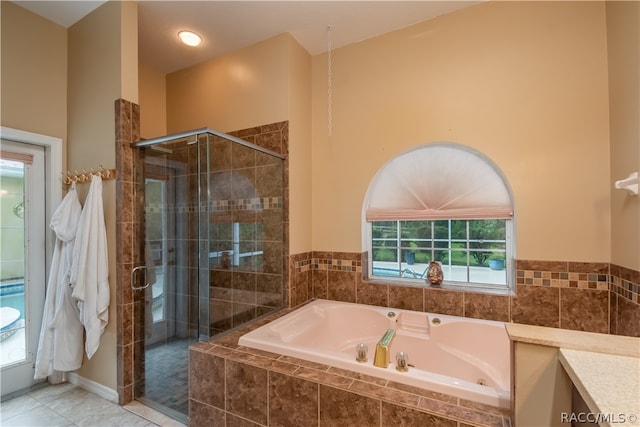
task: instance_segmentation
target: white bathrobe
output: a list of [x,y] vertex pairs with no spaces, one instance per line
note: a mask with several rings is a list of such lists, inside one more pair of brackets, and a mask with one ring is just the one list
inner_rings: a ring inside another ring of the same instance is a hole
[[40,332],[38,350],[35,363],[35,379],[40,379],[52,375],[54,370],[63,372],[72,371],[80,368],[83,358],[83,328],[80,322],[77,306],[71,295],[70,278],[74,241],[81,210],[74,183],[52,216],[50,226],[56,234],[56,238],[46,294],[42,324]]
[[94,355],[100,345],[100,338],[108,322],[108,308],[110,300],[110,294],[108,278],[108,258],[106,232],[104,218],[102,192],[102,180],[100,176],[93,175],[89,190],[78,225],[78,229],[74,248],[73,265],[71,273],[72,295],[77,299],[80,312],[80,319],[85,331],[85,351],[89,359]]

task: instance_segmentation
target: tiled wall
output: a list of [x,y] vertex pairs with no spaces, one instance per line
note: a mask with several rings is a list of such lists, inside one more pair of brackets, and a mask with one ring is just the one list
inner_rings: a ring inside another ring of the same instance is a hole
[[477,403],[321,364],[248,348],[236,345],[238,337],[282,314],[278,313],[210,343],[199,343],[190,347],[190,390],[189,425],[194,426],[210,425],[215,426],[392,426],[398,425],[448,427],[507,427],[511,425],[508,410]]
[[[140,114],[138,105],[119,98],[115,103],[116,167],[117,172],[116,185],[116,237],[117,245],[121,250],[116,251],[117,287],[116,291],[117,325],[117,390],[119,398],[119,404],[124,405],[134,399],[134,354],[143,354],[144,345],[143,334],[137,328],[134,332],[134,325],[144,325],[141,309],[134,310],[134,295],[131,289],[129,273],[135,265],[140,265],[141,261],[142,248],[133,246],[144,241],[135,234],[142,231],[140,214],[143,210],[142,201],[136,198],[137,191],[134,177],[135,152],[130,145],[139,140],[139,126]],[[135,304],[144,304],[144,301],[139,298]],[[134,319],[134,312],[140,314]]]
[[291,281],[291,308],[314,298],[319,298],[479,318],[577,330],[633,336],[640,336],[640,272],[607,263],[595,263],[517,260],[516,265],[516,295],[494,295],[438,288],[405,286],[362,280],[363,261],[366,257],[359,253],[314,252],[294,255],[290,259]]
[[[144,251],[144,215],[143,182],[141,168],[133,167],[140,162],[139,151],[131,148],[131,144],[140,140],[140,115],[139,106],[124,99],[115,100],[116,168],[117,172],[116,187],[116,239],[119,250],[116,257],[117,275],[116,305],[117,309],[117,387],[119,403],[123,405],[133,400],[135,381],[144,370],[144,293],[132,293],[129,274],[133,267],[144,263],[144,259],[141,255]],[[233,132],[232,135],[286,156],[288,152],[288,122],[281,122]],[[281,247],[275,252],[278,258],[273,261],[280,266],[278,274],[283,276],[272,287],[269,280],[256,281],[256,287],[269,287],[268,291],[277,286],[277,293],[284,287],[285,306],[289,305],[288,294],[288,212],[288,160],[284,160],[284,198],[273,204],[283,209],[282,233],[285,237]],[[262,180],[267,184],[272,181]],[[243,281],[239,277],[237,283]],[[188,223],[195,224],[195,220]],[[270,207],[273,201],[269,200]]]
[[[281,162],[273,157],[235,143],[221,140],[213,146],[210,163],[212,187],[210,206],[209,226],[214,230],[219,225],[219,231],[212,232],[210,245],[215,245],[217,241],[226,249],[230,239],[226,232],[229,224],[236,222],[256,225],[252,236],[244,236],[243,246],[255,245],[252,250],[260,250],[264,253],[259,259],[259,265],[244,265],[232,268],[221,260],[216,260],[211,267],[210,278],[210,335],[235,327],[282,307],[286,266],[283,250],[288,246],[285,230],[284,214],[287,210],[284,194],[288,181]],[[288,152],[288,122],[282,122],[233,132],[232,135],[280,154]],[[235,174],[242,174],[243,180],[230,179]],[[237,183],[246,182],[252,184],[243,186]],[[212,246],[211,251],[218,250]]]

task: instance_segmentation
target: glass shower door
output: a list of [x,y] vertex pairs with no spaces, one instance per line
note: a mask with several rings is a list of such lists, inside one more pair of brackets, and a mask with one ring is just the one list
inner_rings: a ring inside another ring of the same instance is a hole
[[[143,254],[144,266],[139,266],[149,287],[134,292],[134,345],[135,398],[183,422],[187,422],[188,406],[188,346],[197,340],[207,340],[215,334],[226,332],[282,307],[284,275],[284,186],[284,157],[228,135],[194,131],[176,136],[140,142],[136,162],[136,190],[139,195],[138,210],[144,212],[142,221],[136,223],[136,248]],[[143,287],[141,277],[133,278],[134,286]]]
[[138,325],[138,333],[143,336],[143,343],[137,347],[140,351],[134,357],[137,372],[135,398],[150,406],[186,423],[188,410],[188,346],[198,339],[197,269],[190,265],[197,254],[197,234],[193,235],[192,205],[198,198],[197,186],[190,185],[197,175],[197,163],[190,160],[191,156],[196,157],[195,148],[183,140],[158,147],[147,147],[141,154],[143,169],[141,180],[144,184],[144,219],[139,236],[144,242],[144,263],[147,288],[136,292],[136,306],[144,312],[138,319],[143,319],[144,326]]

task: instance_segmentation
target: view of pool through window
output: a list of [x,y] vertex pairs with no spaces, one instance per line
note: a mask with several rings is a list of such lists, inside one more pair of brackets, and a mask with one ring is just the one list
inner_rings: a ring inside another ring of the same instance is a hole
[[490,219],[488,220],[426,220],[404,221],[372,221],[372,277],[392,277],[406,279],[414,279],[423,281],[430,261],[436,261],[440,263],[444,272],[446,281],[495,285],[507,285],[506,255],[507,251],[507,219]]
[[1,243],[0,260],[0,329],[1,367],[24,360],[25,354],[25,302],[24,269],[25,258],[24,249],[25,234],[24,217],[24,162],[0,159],[0,196],[2,200],[0,207],[0,239]]

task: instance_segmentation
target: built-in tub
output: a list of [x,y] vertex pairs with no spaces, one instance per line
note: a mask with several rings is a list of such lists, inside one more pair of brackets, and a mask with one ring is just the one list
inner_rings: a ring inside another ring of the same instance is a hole
[[[240,337],[238,344],[245,346],[345,369],[485,404],[508,409],[511,405],[511,392],[510,343],[504,324],[499,322],[325,300],[316,300]],[[376,344],[388,329],[395,329],[396,333],[391,343],[390,352],[391,364],[386,368],[373,366]],[[410,367],[407,373],[396,370],[395,354],[402,351],[408,354]],[[356,362],[356,345],[364,342],[368,347],[368,362]]]

